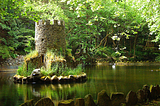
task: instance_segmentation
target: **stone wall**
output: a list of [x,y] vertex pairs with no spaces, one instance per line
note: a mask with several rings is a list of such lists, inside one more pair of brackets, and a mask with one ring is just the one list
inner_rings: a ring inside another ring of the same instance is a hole
[[56,50],[54,49],[60,50],[61,48],[64,52],[66,44],[65,39],[65,35],[64,30],[65,28],[64,21],[60,21],[56,20],[53,21],[53,24],[50,23],[50,20],[41,20],[35,23],[35,49],[38,51],[39,55],[44,55],[46,53],[47,49],[52,49]]
[[[150,85],[150,88],[148,85],[144,85],[141,90],[140,88],[137,92],[129,91],[127,95],[125,96],[123,92],[112,92],[110,96],[107,94],[105,90],[102,90],[102,91],[98,93],[97,98],[97,103],[94,101],[93,97],[89,94],[87,95],[83,98],[76,98],[75,100],[69,99],[71,100],[63,100],[58,102],[58,106],[142,106],[140,105],[147,106],[159,106],[159,103],[154,102],[160,97],[160,89],[159,85],[153,86],[154,85]],[[31,105],[29,106],[40,106],[35,104],[37,104],[48,103],[46,104],[42,104],[45,105],[52,106],[54,104],[52,100],[49,98],[42,98],[34,104],[33,103],[32,100],[26,102],[21,105],[22,106],[26,106],[26,104],[33,104]],[[46,102],[47,101],[49,102]]]

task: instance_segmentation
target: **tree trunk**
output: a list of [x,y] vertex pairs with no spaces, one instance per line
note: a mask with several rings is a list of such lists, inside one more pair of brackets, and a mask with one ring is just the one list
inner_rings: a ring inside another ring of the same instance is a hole
[[137,36],[136,34],[134,41],[134,45],[133,50],[134,48],[134,52],[133,56],[135,57],[136,45]]

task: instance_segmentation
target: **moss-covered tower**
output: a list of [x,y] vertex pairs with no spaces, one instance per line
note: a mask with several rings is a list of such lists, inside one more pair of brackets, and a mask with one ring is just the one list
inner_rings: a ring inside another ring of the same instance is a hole
[[38,52],[38,53],[40,56],[45,54],[47,50],[48,49],[52,49],[56,50],[54,49],[60,50],[61,48],[64,52],[66,44],[65,41],[65,35],[64,30],[65,28],[64,21],[54,20],[52,25],[50,22],[52,21],[48,20],[41,20],[35,23],[35,48]]

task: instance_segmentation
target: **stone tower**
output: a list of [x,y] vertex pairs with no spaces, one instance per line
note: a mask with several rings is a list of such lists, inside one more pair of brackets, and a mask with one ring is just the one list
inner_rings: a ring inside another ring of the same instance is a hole
[[64,21],[60,21],[56,20],[53,21],[53,24],[50,24],[50,20],[41,20],[35,23],[35,48],[38,52],[40,56],[45,54],[47,50],[47,49],[51,49],[56,50],[54,49],[60,50],[61,48],[64,52],[66,44],[65,39],[65,35],[64,30],[65,28]]

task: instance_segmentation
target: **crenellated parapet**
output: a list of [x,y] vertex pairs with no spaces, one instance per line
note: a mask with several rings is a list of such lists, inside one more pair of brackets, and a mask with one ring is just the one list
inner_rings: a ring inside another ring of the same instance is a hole
[[55,49],[59,50],[60,49],[65,50],[65,44],[66,46],[65,39],[65,31],[64,33],[65,26],[64,21],[54,20],[53,21],[47,20],[39,20],[39,21],[35,23],[35,45],[36,49],[39,53],[41,55],[45,54],[48,48],[49,49]]
[[64,21],[56,20],[51,20],[53,21],[47,20],[38,20],[40,21],[36,22],[36,25],[57,25],[55,26],[59,25],[57,26],[63,26],[64,27],[65,26]]

